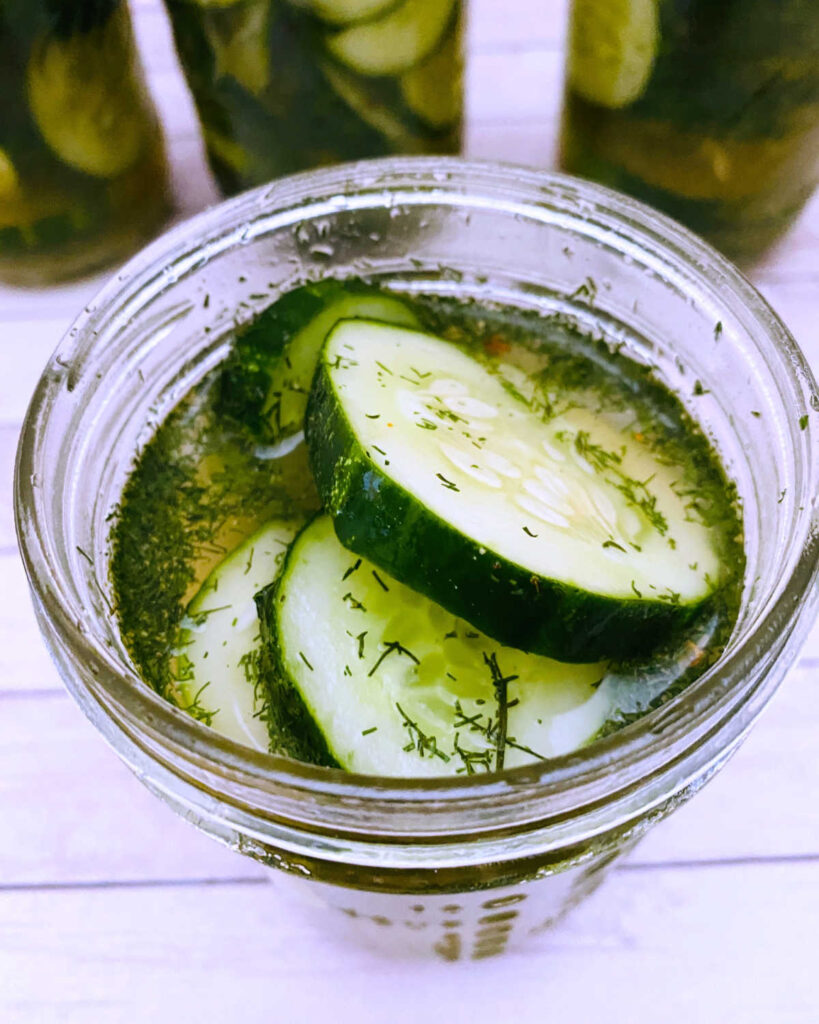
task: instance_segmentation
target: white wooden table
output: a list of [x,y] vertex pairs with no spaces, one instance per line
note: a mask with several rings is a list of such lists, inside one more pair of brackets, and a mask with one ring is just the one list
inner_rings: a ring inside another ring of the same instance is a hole
[[[66,695],[37,634],[15,545],[11,511],[11,475],[19,425],[38,374],[69,322],[100,285],[99,278],[40,292],[0,289],[0,1022],[275,1021],[401,1022],[405,1021],[538,1022],[815,1024],[819,1019],[819,971],[816,966],[819,917],[819,633],[815,630],[798,664],[739,755],[704,792],[651,834],[602,890],[561,926],[506,959],[454,966],[394,963],[354,948],[334,947],[284,906],[255,863],[227,852],[172,815],[127,772]],[[472,0],[469,123],[469,154],[542,165],[551,163],[559,101],[564,13],[562,0]],[[168,28],[156,0],[136,0],[136,27],[167,129],[181,213],[190,213],[216,198],[203,164],[191,103],[175,66]],[[786,242],[752,275],[819,368],[819,200],[813,202]]]

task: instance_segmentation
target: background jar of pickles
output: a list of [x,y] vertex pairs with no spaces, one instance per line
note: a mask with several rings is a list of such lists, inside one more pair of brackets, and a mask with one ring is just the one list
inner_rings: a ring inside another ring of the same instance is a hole
[[126,253],[156,231],[167,213],[166,168],[160,129],[143,84],[125,0],[4,0],[0,7],[0,277],[17,283],[40,284],[82,273]]
[[786,230],[819,181],[819,5],[813,0],[593,0],[573,0],[566,91],[562,130],[562,164],[566,169],[633,194],[686,223],[735,259],[749,261]]
[[291,172],[352,159],[393,154],[456,153],[460,150],[462,122],[462,0],[166,0],[177,49],[201,120],[209,162],[223,191],[229,194]]

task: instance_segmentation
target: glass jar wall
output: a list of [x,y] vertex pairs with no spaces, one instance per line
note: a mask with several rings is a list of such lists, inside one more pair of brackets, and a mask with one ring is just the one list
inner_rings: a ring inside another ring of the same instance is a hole
[[462,0],[240,0],[212,5],[194,0],[166,0],[178,52],[201,119],[209,161],[223,191],[229,194],[291,172],[352,159],[397,154],[450,154],[459,152],[462,122]]
[[[652,825],[697,792],[735,750],[786,673],[812,621],[817,606],[819,457],[815,433],[816,385],[795,344],[765,302],[724,259],[667,219],[625,197],[557,175],[450,160],[402,158],[327,169],[278,181],[207,211],[161,238],[122,270],[80,317],[46,368],[29,411],[18,456],[16,494],[18,532],[40,626],[68,687],[95,726],[156,795],[207,833],[277,871],[277,887],[305,900],[320,926],[389,947],[451,959],[493,957],[556,919],[593,888],[611,864]],[[722,454],[743,501],[748,578],[735,631],[722,657],[682,693],[633,724],[574,753],[501,773],[396,780],[320,767],[244,747],[170,705],[137,675],[110,605],[111,523],[135,455],[171,408],[226,357],[236,324],[300,282],[365,271],[379,282],[574,316],[646,363],[676,390]]]
[[129,252],[157,230],[167,212],[166,169],[160,129],[145,90],[132,36],[129,14],[124,0],[6,0],[0,7],[0,277],[16,283],[40,284],[81,274]]
[[735,259],[750,261],[787,229],[819,181],[819,5],[812,0],[697,0],[573,0],[562,139],[562,165],[568,170],[630,193],[684,222]]

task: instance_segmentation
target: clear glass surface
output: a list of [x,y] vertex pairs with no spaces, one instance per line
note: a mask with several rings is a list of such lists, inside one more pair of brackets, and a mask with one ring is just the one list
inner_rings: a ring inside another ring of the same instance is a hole
[[[628,198],[560,175],[454,160],[403,158],[344,166],[284,179],[224,203],[169,232],[127,265],[82,313],[50,361],[31,403],[17,459],[16,506],[20,543],[43,636],[71,692],[102,734],[151,790],[212,836],[276,869],[282,885],[308,897],[325,927],[340,927],[379,944],[453,959],[494,955],[559,917],[602,878],[606,867],[652,825],[699,789],[735,750],[791,665],[816,611],[819,538],[815,382],[791,336],[761,297],[723,258],[677,225]],[[744,510],[748,571],[738,624],[722,658],[676,699],[627,728],[575,754],[500,774],[432,780],[382,779],[320,768],[252,751],[218,735],[164,702],[136,675],[110,610],[108,517],[119,498],[137,449],[184,394],[224,357],[236,321],[248,319],[278,295],[307,279],[365,274],[408,287],[569,313],[655,367],[713,439],[739,489]],[[696,378],[708,394],[691,393]]]

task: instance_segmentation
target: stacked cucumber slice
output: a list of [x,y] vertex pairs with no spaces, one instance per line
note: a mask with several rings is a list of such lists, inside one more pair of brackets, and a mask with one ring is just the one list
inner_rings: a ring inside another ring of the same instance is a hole
[[[298,289],[265,312],[239,339],[221,379],[223,407],[265,442],[298,439],[302,425],[323,511],[306,523],[272,521],[217,567],[191,605],[179,639],[190,690],[214,708],[211,724],[232,736],[263,747],[266,727],[276,749],[357,772],[402,776],[474,773],[531,763],[574,750],[602,732],[622,702],[623,660],[652,658],[662,647],[675,664],[674,640],[713,632],[713,603],[723,575],[718,517],[693,514],[690,492],[682,491],[680,465],[633,426],[620,406],[612,416],[602,407],[571,401],[548,409],[533,399],[535,379],[519,366],[420,329],[421,306],[362,284],[330,282]],[[689,639],[685,667],[702,656]]]
[[453,344],[417,332],[361,321],[341,323],[326,340],[311,396],[307,432],[314,477],[342,542],[504,643],[571,661],[635,655],[694,612],[712,589],[720,565],[707,528],[687,515],[685,499],[673,489],[678,474],[636,440],[626,440],[584,409],[572,409],[545,422],[505,381]]
[[289,552],[280,581],[261,595],[260,606],[281,675],[291,682],[323,735],[335,761],[347,770],[391,776],[437,775],[512,767],[571,751],[593,737],[603,726],[610,708],[607,694],[599,685],[606,671],[603,664],[568,665],[501,645],[379,569],[368,559],[355,556],[338,541],[330,515],[320,515],[302,531]]
[[291,291],[266,310],[237,338],[234,350],[222,374],[220,382],[220,411],[251,430],[261,440],[274,443],[301,429],[312,380],[324,340],[338,322],[345,319],[367,318],[409,327],[418,326],[417,318],[406,303],[379,290],[357,283],[344,284],[330,280]]
[[193,3],[189,0],[167,0],[177,45],[202,121],[211,164],[226,192],[235,191],[281,174],[338,161],[394,153],[450,153],[459,151],[462,110],[461,61],[461,0],[255,0],[251,3]]
[[247,745],[266,751],[269,744],[269,733],[265,718],[266,699],[258,684],[259,623],[254,600],[255,594],[277,577],[287,549],[297,529],[291,521],[272,520],[237,547],[207,578],[190,604],[181,624],[174,656],[176,663],[176,698],[183,708],[195,703],[208,709],[207,720],[219,732]]

